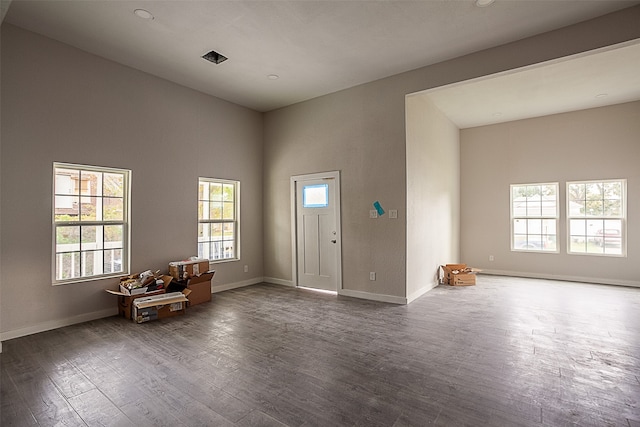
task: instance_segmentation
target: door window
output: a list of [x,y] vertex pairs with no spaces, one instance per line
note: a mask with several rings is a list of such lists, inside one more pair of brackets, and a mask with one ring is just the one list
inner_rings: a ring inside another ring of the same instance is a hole
[[305,185],[303,188],[303,208],[324,208],[328,206],[329,195],[328,188],[328,184],[318,184],[314,185]]

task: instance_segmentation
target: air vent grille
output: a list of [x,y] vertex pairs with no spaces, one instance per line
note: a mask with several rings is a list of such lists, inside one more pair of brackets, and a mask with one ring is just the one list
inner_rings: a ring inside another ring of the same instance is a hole
[[219,64],[227,60],[228,58],[221,54],[217,52],[212,50],[201,57],[207,60],[216,64]]

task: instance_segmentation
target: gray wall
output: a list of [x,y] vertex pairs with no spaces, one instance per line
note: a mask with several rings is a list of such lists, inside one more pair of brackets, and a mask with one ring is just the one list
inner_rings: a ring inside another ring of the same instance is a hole
[[[640,193],[640,102],[617,105],[469,129],[461,130],[461,257],[467,263],[493,273],[565,279],[640,286],[638,274],[640,262]],[[627,257],[610,257],[567,254],[566,181],[627,178]],[[533,183],[538,182],[559,182],[560,196],[560,217],[558,239],[560,252],[556,254],[512,252],[510,248],[510,221],[509,198],[510,184]],[[494,256],[494,262],[489,262],[489,254]]]
[[[265,205],[265,277],[287,283],[292,281],[292,258],[289,177],[294,175],[335,170],[341,170],[342,222],[343,288],[350,291],[399,297],[404,297],[405,266],[405,188],[404,95],[396,91],[394,86],[372,84],[312,100],[296,106],[268,113],[265,122],[265,178],[264,183]],[[387,210],[398,209],[398,219],[389,219],[388,213],[376,219],[369,219],[369,211],[376,200]],[[368,281],[371,270],[377,273],[377,281]]]
[[[103,290],[117,287],[117,278],[57,286],[51,286],[52,228],[52,162],[57,161],[132,169],[131,270],[137,272],[147,269],[167,269],[167,262],[197,254],[197,184],[199,176],[233,179],[241,181],[241,261],[216,264],[215,285],[244,284],[262,280],[262,114],[148,75],[4,23],[2,27],[2,150],[1,329],[3,338],[115,313],[116,299]],[[242,272],[245,264],[249,265],[249,273]]]
[[[291,175],[331,170],[342,170],[343,285],[348,294],[383,300],[406,301],[425,288],[431,286],[432,276],[424,277],[415,274],[416,283],[407,283],[407,194],[407,157],[405,126],[405,95],[420,91],[530,65],[622,42],[640,37],[640,7],[634,7],[593,20],[383,79],[267,113],[265,117],[264,206],[265,223],[264,248],[265,276],[274,282],[291,283],[292,268],[289,180]],[[374,200],[379,200],[386,209],[398,209],[398,220],[381,219],[369,220],[368,212]],[[459,240],[452,225],[451,234],[425,235],[421,239],[448,240],[452,246],[446,251],[453,256],[459,253]],[[377,271],[378,281],[369,281],[369,271]],[[434,273],[437,265],[427,265],[426,269]]]
[[448,263],[459,262],[460,212],[460,151],[459,130],[424,94],[408,95],[406,104],[407,190],[407,299],[411,301],[430,289],[438,285],[439,266]]

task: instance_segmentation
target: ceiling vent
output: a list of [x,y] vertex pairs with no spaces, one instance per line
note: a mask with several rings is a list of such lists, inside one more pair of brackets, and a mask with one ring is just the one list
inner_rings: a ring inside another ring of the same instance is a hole
[[201,57],[205,59],[216,64],[219,64],[227,60],[228,58],[221,54],[217,52],[212,50],[206,54]]

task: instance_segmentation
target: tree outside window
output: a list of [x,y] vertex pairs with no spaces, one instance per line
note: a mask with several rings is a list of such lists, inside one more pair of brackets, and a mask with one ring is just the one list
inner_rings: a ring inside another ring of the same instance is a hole
[[53,211],[54,233],[54,284],[73,282],[84,279],[123,274],[128,270],[128,217],[129,171],[116,169],[89,166],[54,163],[54,195]]
[[626,211],[626,180],[620,179],[616,180],[567,182],[567,212],[569,236],[569,253],[578,254],[603,255],[624,256],[626,244],[625,233]]
[[239,182],[235,181],[207,178],[200,178],[198,196],[198,257],[216,261],[239,259],[239,222],[238,218],[239,208]]
[[521,251],[558,252],[557,238],[558,210],[558,183],[544,183],[542,184],[529,184],[511,185],[511,248],[515,251]]

